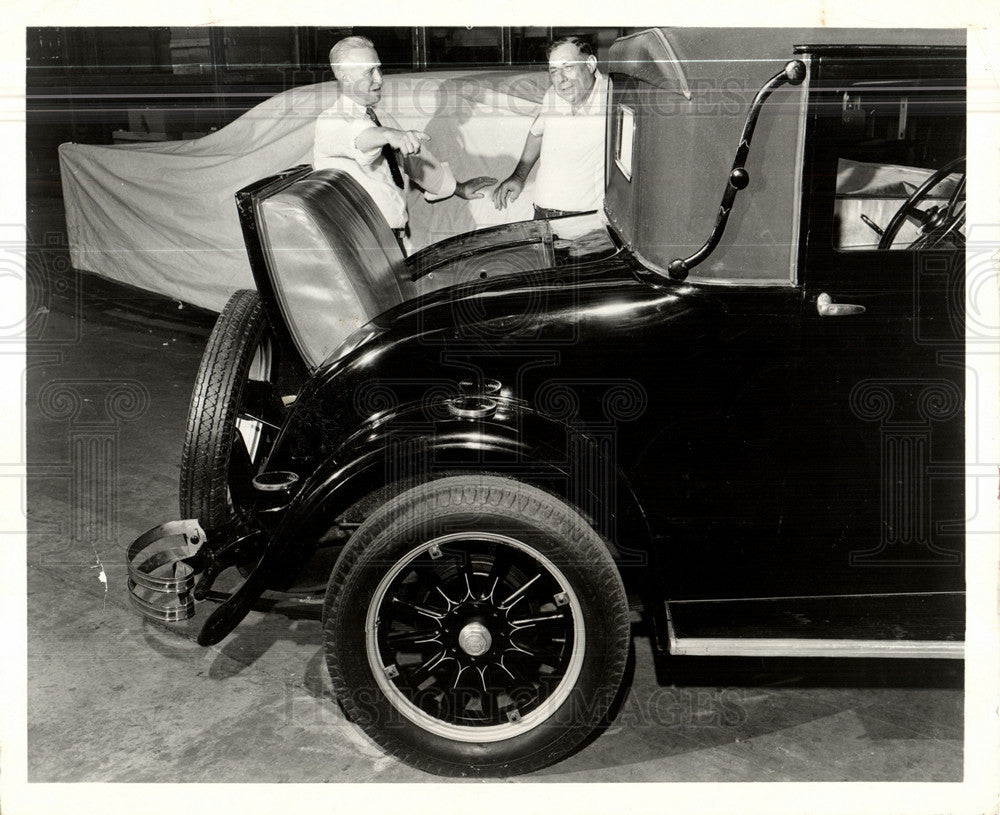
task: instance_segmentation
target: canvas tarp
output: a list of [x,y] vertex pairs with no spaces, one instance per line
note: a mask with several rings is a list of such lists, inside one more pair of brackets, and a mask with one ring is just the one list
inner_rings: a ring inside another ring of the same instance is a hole
[[[63,144],[59,151],[71,260],[75,268],[218,311],[234,290],[254,287],[234,202],[235,191],[257,180],[296,165],[311,163],[314,122],[320,112],[334,103],[339,92],[335,81],[295,88],[268,99],[220,130],[196,140],[107,146]],[[548,80],[545,75],[507,72],[460,74],[452,72],[395,75],[386,78],[380,107],[393,114],[402,127],[423,130],[431,134],[430,148],[439,159],[449,162],[459,180],[482,175],[503,179],[512,171]],[[416,190],[410,193],[410,224],[414,249],[460,232],[531,217],[532,190],[529,186],[514,205],[499,213],[489,198],[467,201],[455,198],[429,205]]]

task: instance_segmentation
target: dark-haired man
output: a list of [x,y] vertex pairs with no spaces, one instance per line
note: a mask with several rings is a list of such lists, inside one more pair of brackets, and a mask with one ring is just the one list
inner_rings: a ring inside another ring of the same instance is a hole
[[587,42],[574,36],[554,41],[548,49],[550,87],[543,98],[541,108],[530,129],[519,161],[511,175],[495,188],[492,198],[497,209],[503,209],[520,196],[529,173],[536,163],[541,161],[535,183],[534,217],[541,218],[598,210],[603,207],[603,175],[607,79],[597,69],[597,60]]

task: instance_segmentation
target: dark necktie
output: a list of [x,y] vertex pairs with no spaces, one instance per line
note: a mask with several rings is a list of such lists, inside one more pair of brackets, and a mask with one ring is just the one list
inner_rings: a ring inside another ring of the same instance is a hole
[[[400,169],[394,151],[388,144],[384,144],[381,149],[381,153],[390,171],[391,177],[398,188],[403,189],[404,183]],[[367,107],[366,112],[371,121],[378,127],[382,127],[373,107]]]

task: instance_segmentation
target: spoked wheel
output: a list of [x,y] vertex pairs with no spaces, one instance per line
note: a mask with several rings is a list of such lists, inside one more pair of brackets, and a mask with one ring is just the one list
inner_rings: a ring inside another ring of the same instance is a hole
[[564,701],[579,674],[587,638],[579,600],[560,569],[545,557],[513,537],[478,531],[441,536],[421,545],[398,561],[382,580],[368,609],[366,655],[379,687],[403,713],[432,732],[462,741],[494,741],[527,731]]
[[284,410],[277,386],[277,347],[270,333],[259,295],[256,291],[242,290],[233,294],[220,315],[209,339],[197,374],[189,411],[181,466],[180,509],[183,518],[197,518],[209,534],[225,525],[236,513],[247,506],[252,495],[252,481],[281,424]]
[[325,651],[337,696],[350,716],[389,752],[426,771],[447,775],[511,775],[536,769],[563,758],[600,725],[621,684],[629,644],[628,607],[618,571],[602,540],[573,509],[539,489],[498,477],[463,476],[439,480],[410,490],[375,512],[353,535],[331,577],[324,611]]

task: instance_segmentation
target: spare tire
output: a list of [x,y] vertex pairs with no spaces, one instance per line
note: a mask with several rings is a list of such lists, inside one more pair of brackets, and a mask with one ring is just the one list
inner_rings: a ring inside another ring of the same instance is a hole
[[252,479],[271,446],[282,420],[283,406],[277,386],[277,345],[270,330],[259,294],[252,290],[239,290],[232,295],[218,318],[210,336],[197,373],[188,413],[180,476],[180,511],[183,518],[196,518],[210,535],[248,507],[252,492]]

